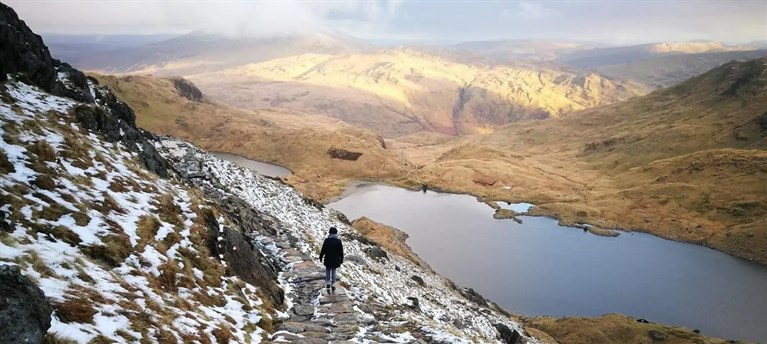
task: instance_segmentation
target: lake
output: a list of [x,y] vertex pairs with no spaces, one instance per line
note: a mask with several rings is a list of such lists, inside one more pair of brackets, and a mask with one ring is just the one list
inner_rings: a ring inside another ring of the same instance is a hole
[[220,152],[210,152],[210,154],[221,159],[235,163],[242,167],[251,169],[260,174],[271,177],[280,177],[290,175],[291,171],[284,167],[278,165],[252,160],[235,154]]
[[[559,226],[556,220],[544,217],[521,216],[523,224],[491,218],[495,210],[467,195],[412,191],[386,185],[365,183],[353,185],[344,198],[327,205],[342,212],[351,220],[363,216],[395,227],[409,234],[407,242],[417,254],[437,271],[460,285],[473,288],[508,311],[528,315],[571,316],[599,316],[609,313],[620,313],[661,323],[700,329],[703,334],[722,338],[767,342],[767,268],[705,247],[671,241],[641,233],[622,232],[619,237],[605,237],[589,234],[580,229]],[[528,204],[509,205],[499,202],[505,208],[523,210]]]

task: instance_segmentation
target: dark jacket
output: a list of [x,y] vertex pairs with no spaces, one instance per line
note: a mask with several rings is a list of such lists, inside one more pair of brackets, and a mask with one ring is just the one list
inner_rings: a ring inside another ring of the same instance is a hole
[[344,255],[343,250],[343,246],[341,241],[336,235],[332,235],[327,238],[324,241],[321,249],[319,258],[321,262],[323,262],[326,267],[331,268],[338,268],[343,262]]

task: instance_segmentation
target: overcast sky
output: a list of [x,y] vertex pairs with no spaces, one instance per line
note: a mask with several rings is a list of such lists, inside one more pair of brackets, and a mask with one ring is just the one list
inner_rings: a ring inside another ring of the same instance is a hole
[[18,12],[36,32],[74,34],[180,34],[198,30],[231,34],[264,35],[289,32],[307,32],[319,30],[337,30],[354,36],[377,40],[424,42],[453,42],[475,40],[516,39],[546,39],[592,41],[620,44],[667,41],[712,40],[743,42],[754,40],[767,40],[767,0],[673,1],[642,0],[628,1],[439,1],[417,0],[339,1],[237,1],[61,0],[2,0]]

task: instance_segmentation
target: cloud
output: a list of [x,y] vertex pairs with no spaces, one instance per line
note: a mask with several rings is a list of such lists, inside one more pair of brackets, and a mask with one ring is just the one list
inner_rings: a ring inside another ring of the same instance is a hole
[[195,1],[149,1],[145,0],[97,1],[90,0],[70,1],[40,0],[33,1],[13,0],[8,2],[35,30],[43,32],[70,33],[92,33],[97,32],[106,34],[121,33],[181,33],[198,30],[236,35],[266,35],[308,32],[326,29],[335,26],[335,22],[371,27],[376,26],[386,27],[388,19],[395,16],[402,2],[398,0],[358,1],[253,1],[235,0],[213,1],[209,0]]

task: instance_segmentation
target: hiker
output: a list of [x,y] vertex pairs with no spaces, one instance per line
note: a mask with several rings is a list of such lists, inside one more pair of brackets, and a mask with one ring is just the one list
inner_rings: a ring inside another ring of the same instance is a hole
[[324,241],[321,249],[319,258],[321,262],[323,262],[326,267],[326,288],[329,293],[335,293],[336,270],[343,262],[344,255],[343,250],[343,246],[341,240],[337,235],[338,231],[335,227],[331,227],[329,231],[329,236]]

